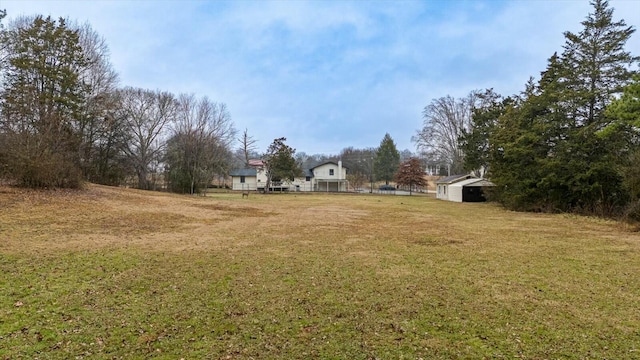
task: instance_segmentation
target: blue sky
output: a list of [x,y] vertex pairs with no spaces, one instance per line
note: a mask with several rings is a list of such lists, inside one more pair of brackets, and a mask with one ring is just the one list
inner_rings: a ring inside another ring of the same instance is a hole
[[[591,7],[587,1],[570,0],[472,1],[181,1],[167,0],[145,1],[58,1],[0,0],[0,8],[6,9],[9,17],[39,14],[70,18],[79,22],[88,22],[108,43],[114,68],[120,74],[120,85],[164,90],[176,93],[191,93],[227,104],[236,127],[241,131],[245,129],[258,141],[258,150],[262,152],[274,138],[284,136],[297,152],[335,154],[345,147],[376,147],[387,131],[400,149],[416,151],[410,137],[422,126],[421,111],[433,99],[448,95],[460,98],[475,89],[493,88],[502,95],[519,93],[530,76],[538,76],[555,50],[561,53],[564,31],[578,32]],[[640,27],[640,0],[611,0],[616,19],[624,18],[628,25]],[[636,32],[626,48],[634,54],[640,56],[640,34]]]

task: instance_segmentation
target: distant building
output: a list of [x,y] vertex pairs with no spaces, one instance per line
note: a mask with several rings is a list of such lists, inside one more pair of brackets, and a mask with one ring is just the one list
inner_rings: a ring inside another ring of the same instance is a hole
[[329,161],[316,166],[310,169],[311,175],[312,175],[311,180],[313,184],[313,191],[322,191],[347,192],[346,168],[343,167],[341,161],[335,162]]
[[[304,172],[303,176],[287,181],[271,182],[270,191],[301,191],[308,192],[313,191],[344,192],[348,189],[346,177],[346,168],[343,167],[341,161],[335,162],[330,161],[318,165]],[[250,160],[248,168],[232,170],[230,173],[232,180],[232,190],[264,191],[267,183],[267,177],[264,164],[261,160]]]

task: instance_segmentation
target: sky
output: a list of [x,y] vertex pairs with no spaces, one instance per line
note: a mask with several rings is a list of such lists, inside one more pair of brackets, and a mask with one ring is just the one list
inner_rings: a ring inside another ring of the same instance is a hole
[[[337,154],[345,147],[377,147],[386,133],[390,134],[399,150],[416,151],[411,138],[423,125],[422,111],[432,100],[449,95],[458,98],[472,91],[490,88],[505,96],[520,93],[530,76],[537,78],[551,55],[562,50],[565,31],[580,32],[582,22],[592,9],[587,0],[365,1],[258,1],[122,0],[62,1],[0,0],[0,9],[6,9],[9,20],[22,15],[49,15],[89,23],[106,41],[110,49],[112,66],[119,73],[120,85],[179,93],[190,93],[226,104],[239,134],[246,130],[257,142],[257,152],[264,152],[274,138],[285,137],[291,147],[308,154]],[[623,19],[637,29],[640,25],[640,0],[610,0],[615,20]],[[627,51],[640,56],[640,33],[636,33],[627,44]]]

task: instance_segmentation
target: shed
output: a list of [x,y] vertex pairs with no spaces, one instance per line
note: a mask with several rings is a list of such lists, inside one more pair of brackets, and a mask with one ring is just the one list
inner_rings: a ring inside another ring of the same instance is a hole
[[496,185],[485,179],[471,178],[452,183],[448,186],[449,190],[448,200],[456,202],[481,202],[486,201],[484,194],[484,189]]
[[454,175],[445,177],[436,181],[436,189],[437,187],[436,196],[439,199],[446,200],[450,200],[450,191],[448,191],[449,186],[454,183],[465,180],[473,178],[474,179],[478,179],[474,175],[468,174],[461,175]]

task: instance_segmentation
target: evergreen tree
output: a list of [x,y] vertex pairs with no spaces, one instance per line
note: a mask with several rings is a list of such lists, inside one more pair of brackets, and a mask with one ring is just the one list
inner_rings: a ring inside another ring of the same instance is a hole
[[[555,53],[549,60],[547,69],[537,85],[530,83],[520,100],[507,107],[505,113],[501,115],[490,137],[490,177],[497,186],[498,191],[493,193],[497,199],[510,208],[520,210],[547,211],[560,210],[564,207],[562,203],[562,195],[567,189],[563,187],[560,177],[567,175],[567,169],[561,168],[565,163],[562,158],[563,150],[558,149],[564,136],[555,132],[567,128],[562,125],[566,114],[561,108],[563,102],[558,99],[558,90],[561,86],[562,67]],[[560,198],[560,202],[551,200]]]
[[23,185],[35,187],[77,187],[81,185],[82,177],[78,149],[81,142],[81,135],[78,131],[82,105],[85,100],[85,86],[79,76],[86,63],[79,41],[78,31],[69,30],[64,19],[54,20],[37,16],[27,27],[12,29],[6,34],[8,63],[5,74],[0,131],[4,140],[3,154],[7,175]]
[[634,72],[629,68],[635,58],[624,50],[624,44],[634,30],[622,21],[614,23],[606,1],[594,1],[594,10],[583,23],[584,29],[579,34],[565,33],[567,40],[562,56],[553,55],[537,86],[528,87],[524,100],[501,118],[492,140],[493,144],[491,177],[498,185],[498,199],[509,207],[523,210],[572,211],[610,215],[620,210],[629,199],[619,167],[622,152],[627,146],[625,138],[606,130],[611,121],[604,111],[612,96],[619,93]]
[[640,220],[640,167],[637,166],[640,162],[640,75],[636,75],[633,82],[626,87],[622,96],[614,101],[606,110],[606,114],[608,118],[614,119],[612,123],[604,130],[602,136],[619,140],[625,140],[627,146],[623,148],[618,157],[620,160],[620,167],[625,185],[634,203],[632,205],[635,220]]
[[[78,34],[78,44],[82,50],[84,65],[78,68],[78,77],[82,85],[83,100],[79,106],[74,126],[80,135],[77,155],[84,179],[94,182],[117,185],[123,180],[124,158],[118,149],[120,144],[115,139],[124,137],[124,134],[113,134],[121,128],[119,119],[116,115],[117,99],[114,93],[117,85],[117,75],[109,62],[109,51],[106,41],[87,23],[80,25],[72,21],[65,21],[66,29]],[[11,21],[9,34],[16,34],[31,27],[38,16],[23,16]],[[3,46],[0,50],[3,54],[11,54]],[[2,44],[9,43],[16,39],[12,37],[5,37],[9,41]],[[1,55],[0,62],[3,62],[5,56]]]
[[626,86],[621,97],[613,101],[606,111],[607,117],[614,120],[611,127],[606,130],[613,131],[613,128],[621,126],[629,126],[635,129],[640,129],[640,75],[636,74],[630,84]]
[[377,181],[384,181],[388,185],[390,180],[392,181],[400,163],[400,155],[393,140],[390,135],[386,133],[380,144],[374,159],[374,171]]
[[564,158],[571,176],[566,182],[573,196],[568,196],[569,205],[572,209],[605,215],[617,211],[628,199],[619,170],[621,149],[625,147],[623,138],[615,136],[608,136],[601,131],[610,124],[611,119],[606,116],[605,110],[615,95],[619,95],[631,79],[634,72],[630,67],[638,59],[625,50],[625,44],[635,31],[631,26],[627,26],[623,20],[613,22],[613,11],[605,0],[596,0],[592,2],[594,10],[582,23],[583,29],[579,34],[565,33],[566,41],[562,58],[564,69],[564,90],[561,96],[569,120],[566,133]]
[[296,150],[285,144],[286,138],[282,137],[274,140],[268,148],[266,153],[263,157],[267,178],[267,183],[266,187],[267,191],[271,186],[272,182],[288,182],[292,181],[294,177],[301,176],[303,173],[294,157],[295,151]]
[[606,0],[595,0],[591,3],[594,9],[582,23],[584,29],[577,34],[569,32],[564,33],[566,40],[564,47],[563,60],[566,67],[567,86],[566,90],[571,93],[572,108],[570,114],[575,121],[577,125],[590,125],[600,129],[607,124],[607,120],[603,115],[604,110],[611,100],[612,95],[621,93],[625,85],[629,83],[633,74],[631,67],[639,58],[633,56],[623,48],[635,30],[632,26],[627,26],[624,20],[613,22],[613,10]]

